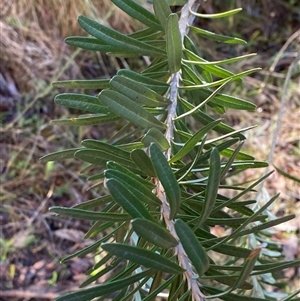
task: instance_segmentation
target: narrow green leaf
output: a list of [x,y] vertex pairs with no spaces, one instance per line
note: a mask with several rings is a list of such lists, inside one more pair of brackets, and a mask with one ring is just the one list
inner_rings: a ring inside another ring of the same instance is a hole
[[119,49],[120,53],[125,52],[134,53],[138,55],[159,56],[165,55],[165,51],[142,42],[120,33],[117,31],[100,24],[93,20],[84,16],[79,16],[78,21],[80,25],[84,30],[104,43],[112,46]]
[[295,218],[295,215],[292,214],[292,215],[283,216],[283,217],[273,220],[272,220],[256,226],[254,226],[249,229],[244,230],[233,235],[232,237],[239,237],[253,233],[257,233],[263,230],[268,229],[275,226],[283,223],[293,219]]
[[102,238],[94,243],[78,251],[63,258],[63,259],[59,262],[64,263],[76,257],[83,257],[90,253],[95,252],[100,246],[102,242],[103,244]]
[[[154,278],[153,279],[149,293],[144,299],[143,297],[143,301],[152,301],[156,299],[156,297],[159,297],[159,293],[163,292],[166,289],[174,282],[174,279],[176,279],[178,275],[179,274],[173,275],[167,279],[168,280],[163,281],[163,275],[160,274],[162,273],[156,273]],[[169,293],[169,297],[171,297],[170,295]]]
[[74,158],[74,153],[75,155],[76,151],[80,150],[80,148],[72,148],[74,149],[69,149],[55,152],[48,154],[40,158],[40,160],[43,164],[44,163],[51,161],[54,161],[67,159]]
[[157,175],[161,183],[164,188],[169,204],[170,208],[170,219],[174,219],[180,207],[181,199],[181,194],[180,189],[175,176],[166,158],[159,148],[156,144],[152,143],[150,146],[150,153],[152,162]]
[[274,165],[275,168],[277,172],[287,178],[296,182],[300,183],[300,177],[297,177],[290,174],[279,168]]
[[[188,0],[166,0],[167,4],[171,6],[182,6],[187,3]],[[147,0],[148,3],[152,3],[155,1],[153,0]]]
[[[229,235],[225,237],[217,243],[214,247],[222,245],[233,237],[237,235],[243,231],[247,226],[249,224],[275,201],[279,195],[280,194],[277,194],[267,202],[259,209],[255,212],[242,224]],[[216,212],[220,210],[221,208],[219,207],[227,206],[237,199],[241,196],[248,192],[249,190],[255,186],[272,173],[273,172],[266,174],[253,184],[246,188],[239,194],[233,198],[228,201],[224,202],[224,206],[223,204],[216,207],[215,207],[213,211]]]
[[58,88],[67,88],[86,89],[101,89],[108,88],[109,86],[109,80],[107,79],[98,79],[94,80],[90,79],[88,80],[73,80],[57,81],[52,83],[53,87]]
[[106,212],[100,212],[84,210],[83,209],[71,208],[55,206],[54,207],[50,207],[49,211],[59,214],[59,215],[71,217],[83,220],[97,221],[101,220],[102,221],[110,221],[114,222],[121,221],[129,220],[130,216],[127,214],[116,213]]
[[125,186],[131,191],[135,194],[135,195],[140,201],[153,206],[157,206],[161,204],[161,201],[154,195],[149,187],[145,186],[140,182],[134,178],[131,178],[127,176],[127,172],[126,174],[116,170],[110,169],[109,169],[105,171],[105,177],[108,179],[115,179],[117,180]]
[[239,8],[231,10],[225,12],[213,14],[203,14],[192,11],[190,12],[194,15],[198,17],[205,18],[214,19],[227,17],[235,14],[240,12],[242,9],[243,8]]
[[253,250],[252,250],[250,254],[246,259],[244,263],[243,267],[237,280],[235,284],[231,287],[231,291],[235,290],[237,288],[241,287],[241,286],[246,280],[250,275],[259,256],[261,251],[261,248],[257,248]]
[[135,179],[137,181],[144,186],[149,187],[153,189],[155,186],[153,183],[148,181],[137,174],[133,172],[125,167],[115,162],[110,161],[110,162],[107,163],[107,168],[110,169],[116,170],[126,175],[126,177]]
[[[94,51],[98,51],[107,53],[107,52],[111,53],[115,53],[120,52],[120,49],[111,45],[104,43],[103,41],[96,38],[77,36],[66,37],[65,42],[66,44],[77,47],[83,49]],[[130,54],[129,52],[126,53]]]
[[141,140],[143,144],[147,147],[149,147],[152,142],[157,144],[160,148],[163,151],[167,150],[170,146],[168,141],[162,133],[162,132],[155,128],[151,128],[145,135]]
[[[198,71],[203,77],[206,81],[207,82],[212,82],[212,75],[219,76],[217,77],[224,78],[229,77],[234,75],[234,73],[223,68],[218,66],[206,65],[200,65],[202,66],[195,65],[195,67]],[[189,46],[191,40],[186,36],[185,36],[184,40],[184,44],[186,48],[184,49],[184,53],[189,59],[194,60],[206,62],[208,62],[200,56],[196,54],[195,50],[189,50],[189,47],[186,47],[187,44]],[[198,69],[201,68],[200,70]]]
[[[205,61],[206,60],[202,59],[199,53],[198,47],[195,44],[186,34],[184,37],[183,43],[184,42],[183,56],[186,58],[200,60],[197,58],[199,58]],[[207,71],[199,66],[195,65],[195,68],[202,79],[207,82],[212,82],[213,80],[213,76],[212,78],[213,73]],[[233,74],[231,74],[226,75],[229,76]],[[215,67],[218,68],[220,67]]]
[[141,73],[144,75],[144,74],[148,74],[147,76],[151,75],[152,74],[158,74],[165,75],[167,72],[170,76],[170,74],[167,69],[168,69],[168,60],[156,60],[154,59],[151,64],[144,69]]
[[178,15],[175,13],[173,13],[168,17],[166,27],[166,36],[167,50],[169,69],[171,73],[174,73],[180,70],[181,66],[182,50],[182,44],[178,21]]
[[[228,218],[216,217],[214,218],[210,217],[206,219],[205,224],[209,225],[210,226],[222,225],[223,226],[229,226],[235,228],[240,225],[244,222],[247,221],[247,217],[232,218]],[[266,215],[261,215],[263,216],[257,216],[253,221],[253,222],[257,221],[261,221],[261,222],[265,221],[267,217]]]
[[118,92],[114,91],[107,90],[103,90],[99,95],[101,102],[107,106],[112,112],[121,117],[133,123],[134,124],[143,128],[148,128],[155,127],[163,130],[167,126],[161,122],[139,105],[127,97]]
[[[220,105],[225,107],[226,108],[230,108],[238,110],[247,110],[251,111],[255,110],[256,106],[256,105],[248,101],[244,100],[240,98],[225,94],[221,94],[217,93],[210,101],[210,103],[212,103],[216,105]],[[210,96],[213,92],[208,89],[201,89],[197,91],[199,95],[203,96],[198,100],[201,101],[201,99],[205,99]]]
[[[107,265],[104,265],[105,263],[103,263],[100,267],[103,265],[103,267],[98,269],[98,273],[97,270],[93,271],[92,276],[90,277],[82,283],[80,284],[80,288],[81,288],[85,287],[94,282],[101,277],[109,273],[113,269],[117,267],[117,265],[119,265],[121,261],[121,259],[117,259],[119,260],[111,260]],[[104,259],[108,261],[112,256],[111,254],[107,254],[109,255],[105,258],[104,256]],[[102,263],[103,261],[101,260],[100,262]]]
[[114,161],[124,165],[128,167],[135,167],[135,164],[131,160],[124,157],[122,157],[117,154],[110,152],[106,150],[94,149],[81,149],[75,153],[75,157],[80,159],[86,162],[97,165],[105,165],[107,161]]
[[176,233],[189,259],[193,265],[198,274],[198,277],[200,277],[206,272],[209,267],[209,259],[207,255],[205,250],[192,230],[187,224],[180,219],[176,219],[175,226]]
[[[236,279],[240,276],[234,275],[229,275],[210,268],[207,272],[206,270],[205,277],[204,275],[203,279],[213,279],[218,282],[226,285],[230,287],[232,287],[235,283],[238,280]],[[249,290],[253,288],[253,285],[248,282],[244,282],[240,287],[242,289]]]
[[114,114],[106,114],[108,115],[100,114],[90,114],[88,115],[84,115],[84,116],[62,119],[52,120],[51,123],[59,125],[79,126],[96,125],[109,122],[114,121],[119,119],[119,117]]
[[131,154],[131,158],[135,163],[138,168],[145,174],[149,176],[154,177],[156,176],[156,173],[152,163],[150,159],[145,152],[141,149],[134,149]]
[[170,85],[166,83],[158,80],[153,79],[128,69],[120,69],[117,74],[120,75],[127,77],[135,81],[139,82],[143,84],[147,87],[159,93],[164,93],[168,90],[169,86]]
[[234,37],[227,36],[223,35],[216,34],[212,32],[198,28],[193,26],[189,26],[192,31],[206,38],[220,42],[223,42],[229,44],[247,44],[247,42],[241,39]]
[[[214,121],[215,119],[211,117],[211,116],[200,110],[194,116],[194,117],[200,124],[205,125],[206,125]],[[235,130],[231,127],[223,123],[219,123],[214,129],[215,131],[219,133],[226,134],[235,132]],[[192,109],[194,106],[188,102],[180,98],[180,103],[181,101],[182,105],[188,109]],[[238,137],[243,140],[247,138],[243,135],[239,133],[236,134],[232,134],[233,137]]]
[[73,206],[73,208],[86,209],[93,208],[97,207],[102,206],[113,201],[110,195],[106,195],[99,197],[86,201],[80,203]]
[[127,188],[124,184],[119,181],[115,179],[111,178],[106,183],[107,186],[113,198],[119,205],[123,207],[126,212],[130,214],[133,218],[143,218],[147,219],[152,220],[153,218],[149,212],[143,204],[135,194]]
[[111,79],[110,84],[111,87],[118,92],[126,96],[137,103],[141,105],[147,106],[149,107],[166,106],[170,104],[168,100],[156,92],[145,86],[139,82],[135,81],[124,76],[116,75]]
[[222,170],[220,177],[220,180],[223,180],[225,177],[227,173],[230,169],[241,149],[244,144],[244,141],[241,141],[238,146],[229,159],[225,166]]
[[210,155],[210,164],[208,180],[207,187],[205,191],[204,204],[203,208],[202,209],[200,219],[196,227],[200,225],[208,218],[212,211],[213,210],[218,193],[218,190],[220,182],[220,173],[221,169],[220,156],[218,151],[217,148],[213,148]]
[[229,64],[243,60],[247,58],[252,57],[258,55],[255,53],[250,53],[252,54],[248,54],[240,56],[234,57],[235,58],[226,59],[219,61],[209,61],[187,60],[183,59],[184,62],[187,63],[197,65],[214,65],[216,66],[225,64]]
[[230,80],[226,81],[214,91],[203,101],[200,104],[196,106],[192,109],[182,114],[175,119],[178,120],[190,115],[191,115],[196,112],[206,104],[212,99],[213,99],[215,95],[227,85],[231,80],[229,79]]
[[114,154],[116,156],[121,157],[125,159],[130,161],[130,152],[126,151],[122,149],[117,146],[106,143],[98,140],[90,139],[86,139],[81,142],[81,145],[87,148],[91,149],[95,149],[103,151]]
[[178,245],[178,241],[173,237],[169,231],[156,223],[151,221],[139,218],[132,220],[132,226],[134,231],[139,235],[145,238],[146,240],[159,247],[169,249],[167,248],[172,248]]
[[268,273],[272,273],[277,271],[281,271],[285,269],[293,267],[300,266],[300,259],[296,260],[295,260],[280,262],[266,264],[262,264],[254,266],[253,271],[255,271],[250,274],[252,275],[258,275]]
[[138,281],[146,277],[152,273],[152,270],[147,270],[140,273],[124,278],[107,282],[103,284],[97,285],[87,289],[82,289],[78,291],[72,292],[62,296],[56,298],[56,301],[89,301],[95,298],[117,292],[119,290],[129,286]]
[[182,273],[186,271],[174,262],[159,254],[145,249],[124,244],[112,243],[106,243],[101,245],[102,249],[114,255],[131,261],[137,264],[142,265],[148,268],[172,274],[177,274]]
[[151,12],[147,10],[136,2],[131,0],[125,0],[127,1],[121,0],[110,0],[123,11],[125,12],[133,18],[138,20],[142,23],[148,26],[153,29],[157,30],[161,30],[162,29],[160,25],[159,25],[155,16]]
[[142,40],[149,40],[161,38],[164,34],[162,30],[159,30],[159,31],[152,28],[147,27],[147,28],[142,29],[134,32],[128,35],[131,37],[135,39]]
[[169,161],[169,163],[173,163],[179,160],[189,153],[192,149],[193,150],[196,145],[204,136],[206,134],[221,122],[221,119],[217,119],[219,120],[215,120],[207,125],[201,129],[190,138],[184,145]]
[[217,287],[202,286],[203,291],[204,291],[210,294],[215,294],[210,296],[205,296],[205,299],[215,299],[217,295],[218,296],[222,296],[222,298],[221,299],[225,301],[235,301],[239,300],[248,301],[263,301],[267,300],[263,297],[264,298],[252,297],[246,296],[244,293],[243,295],[228,293],[228,290],[224,296],[224,290],[216,288]]
[[203,241],[202,243],[204,247],[205,245],[206,250],[211,249],[221,254],[237,257],[242,258],[247,258],[249,255],[251,251],[248,249],[240,247],[237,247],[232,244],[222,244],[218,246],[210,248],[206,247],[207,246],[211,245],[212,244],[208,241]]
[[197,90],[201,88],[205,88],[218,86],[224,83],[229,80],[236,80],[240,79],[245,76],[249,75],[262,69],[260,68],[255,68],[239,73],[236,74],[227,78],[222,79],[211,83],[206,83],[199,85],[192,85],[180,86],[181,89],[189,91],[190,90]]
[[106,107],[102,106],[100,101],[99,101],[98,97],[88,95],[71,93],[63,93],[65,94],[60,94],[55,97],[54,100],[56,103],[64,106],[70,108],[82,110],[87,111],[93,113],[107,114],[109,111]]
[[153,3],[153,8],[156,16],[163,28],[166,29],[167,24],[167,20],[169,16],[172,12],[168,4],[165,0],[154,0]]

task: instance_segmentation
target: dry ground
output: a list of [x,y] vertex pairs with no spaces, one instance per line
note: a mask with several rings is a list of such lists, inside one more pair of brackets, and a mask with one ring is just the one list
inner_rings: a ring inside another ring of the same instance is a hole
[[[96,18],[122,31],[128,32],[140,26],[110,5],[110,1],[55,0],[4,1],[0,4],[1,53],[0,78],[0,120],[2,124],[0,141],[1,145],[0,168],[1,192],[0,281],[0,300],[51,300],[62,292],[76,288],[85,277],[84,273],[93,263],[93,257],[72,260],[65,265],[60,265],[60,259],[90,243],[82,238],[89,225],[78,221],[55,218],[46,211],[53,205],[70,206],[93,196],[84,179],[79,173],[82,167],[78,161],[68,161],[63,165],[57,163],[44,165],[38,161],[41,156],[53,151],[77,145],[83,137],[100,138],[107,135],[108,128],[77,129],[57,127],[50,124],[50,120],[69,115],[68,110],[53,105],[53,96],[59,92],[51,88],[51,82],[60,79],[104,77],[114,73],[119,67],[139,63],[112,59],[106,56],[72,49],[64,44],[63,37],[82,34],[76,22],[76,15],[83,14]],[[234,87],[230,92],[250,100],[257,104],[256,112],[228,112],[224,118],[237,128],[258,124],[257,128],[249,132],[245,151],[255,155],[258,160],[269,160],[272,169],[276,167],[290,176],[300,179],[300,78],[300,67],[297,63],[285,90],[284,86],[290,67],[295,61],[300,45],[299,16],[297,1],[267,0],[259,4],[249,1],[228,1],[226,5],[244,6],[245,10],[239,16],[224,23],[204,23],[200,25],[224,33],[237,34],[249,41],[247,48],[236,48],[235,53],[258,52],[257,57],[235,66],[235,70],[243,70],[248,67],[262,67],[262,71],[245,80],[243,87]],[[296,219],[276,229],[272,238],[282,244],[286,255],[290,259],[300,256],[299,245],[300,213],[300,184],[276,171],[266,182],[262,190],[262,199],[279,191],[281,195],[279,201],[272,207],[272,213],[279,216],[291,213],[296,214]],[[199,47],[205,57],[217,60],[234,54],[231,49],[214,44],[199,42]],[[291,291],[300,285],[299,281],[300,271],[292,270],[286,274],[290,279],[290,286],[285,289]],[[204,8],[206,13],[225,10],[223,1],[208,1]],[[241,181],[247,181],[256,176],[257,170],[244,173]]]

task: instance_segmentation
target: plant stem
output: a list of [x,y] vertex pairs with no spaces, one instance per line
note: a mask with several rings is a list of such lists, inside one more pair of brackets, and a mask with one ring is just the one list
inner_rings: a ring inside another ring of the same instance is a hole
[[[185,276],[194,301],[204,301],[203,293],[201,293],[197,279],[190,263],[181,243],[179,243],[175,249],[179,263],[186,271]],[[178,94],[178,89],[180,77],[180,71],[173,74],[170,83],[169,97],[172,102],[168,108],[168,114],[165,122],[167,126],[165,136],[171,146],[172,143],[174,134],[174,118],[176,117],[176,113]],[[198,8],[203,1],[201,0],[190,0],[183,6],[179,22],[179,27],[181,35],[182,46],[183,45],[184,37],[189,32],[189,24],[192,24],[195,16],[191,14],[190,9],[196,12]],[[157,189],[157,195],[162,202],[162,215],[168,229],[173,236],[177,237],[174,225],[174,221],[169,219],[170,213],[170,208],[161,182],[157,179],[156,185]],[[166,152],[167,161],[171,158],[172,153],[171,147]]]

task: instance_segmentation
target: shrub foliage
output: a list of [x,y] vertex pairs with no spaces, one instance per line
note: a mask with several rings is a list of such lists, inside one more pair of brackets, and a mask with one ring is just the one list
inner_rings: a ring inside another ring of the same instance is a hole
[[[267,208],[276,200],[277,195],[261,206],[254,198],[255,189],[268,175],[247,184],[228,184],[228,179],[247,169],[266,167],[266,163],[255,161],[254,157],[241,151],[247,128],[236,130],[217,117],[225,113],[226,109],[245,110],[255,110],[255,105],[248,101],[229,95],[224,92],[233,81],[242,82],[242,78],[259,69],[255,68],[236,74],[222,66],[249,58],[251,54],[210,62],[201,57],[194,42],[189,35],[190,31],[199,36],[203,44],[207,38],[225,44],[246,44],[244,40],[207,31],[192,25],[195,18],[223,18],[238,13],[239,9],[213,15],[205,15],[196,13],[202,1],[190,0],[153,0],[153,14],[133,0],[110,0],[117,6],[144,25],[144,29],[125,35],[84,16],[78,16],[79,25],[91,36],[67,37],[66,43],[89,50],[104,52],[116,57],[135,58],[147,57],[150,63],[142,70],[121,69],[111,79],[62,81],[53,83],[55,87],[87,89],[101,89],[99,95],[67,93],[56,95],[55,102],[64,106],[81,110],[86,114],[74,118],[54,120],[54,124],[80,126],[95,125],[115,122],[123,127],[106,141],[86,139],[79,148],[64,150],[44,156],[41,161],[61,160],[74,157],[90,164],[89,170],[98,170],[89,179],[98,181],[95,189],[99,189],[101,196],[81,203],[71,208],[59,207],[49,208],[55,214],[91,221],[91,227],[85,237],[97,237],[95,243],[63,259],[63,263],[76,256],[84,256],[90,253],[99,253],[101,258],[87,273],[89,277],[78,291],[59,297],[58,301],[108,300],[156,300],[160,297],[170,300],[202,300],[218,298],[224,300],[276,300],[277,295],[266,291],[265,284],[282,285],[274,273],[288,267],[298,265],[299,261],[282,261],[278,246],[268,240],[269,235],[268,228],[293,219],[292,215],[279,218],[269,218]],[[170,5],[183,5],[178,13],[173,13]],[[107,280],[103,283],[87,287],[101,277]],[[284,298],[290,300],[296,293]],[[216,236],[215,226],[220,230]]]

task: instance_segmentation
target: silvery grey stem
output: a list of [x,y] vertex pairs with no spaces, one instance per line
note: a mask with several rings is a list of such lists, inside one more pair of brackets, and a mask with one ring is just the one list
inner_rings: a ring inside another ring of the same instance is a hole
[[[204,301],[204,297],[200,290],[199,283],[188,258],[180,242],[175,249],[180,264],[186,271],[185,276],[194,301]],[[180,77],[180,71],[173,74],[170,83],[169,97],[172,102],[168,108],[168,114],[166,120],[167,129],[165,135],[165,136],[171,146],[174,134],[174,119],[176,116],[176,111],[178,95],[178,89]],[[183,44],[184,36],[188,34],[189,28],[189,24],[192,24],[195,16],[191,14],[190,10],[197,11],[198,8],[203,1],[204,0],[190,0],[183,6],[179,22],[179,27],[181,35],[182,44]],[[157,195],[162,202],[162,213],[167,227],[173,236],[177,237],[174,225],[174,221],[169,219],[170,209],[162,184],[157,180]],[[166,153],[166,158],[169,160],[172,154],[170,146]]]

